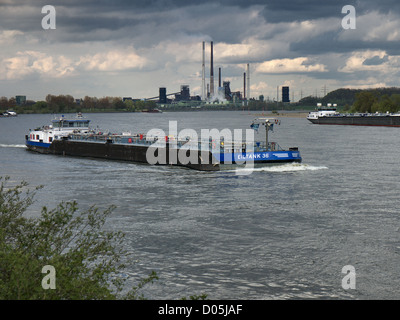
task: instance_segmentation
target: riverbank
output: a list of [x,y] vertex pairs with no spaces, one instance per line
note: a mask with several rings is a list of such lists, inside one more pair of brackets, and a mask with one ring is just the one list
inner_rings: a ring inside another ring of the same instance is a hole
[[[67,110],[63,112],[35,112],[31,110],[19,110],[21,111],[16,113],[21,114],[65,114],[72,114],[80,112],[85,114],[88,113],[140,113],[145,111],[141,110],[131,111],[127,110],[107,109],[80,109],[78,110]],[[283,117],[300,118],[304,118],[308,116],[309,111],[299,111],[283,110],[279,112],[263,112],[259,110],[250,110],[246,111],[259,117],[267,116],[270,117]],[[196,109],[176,110],[164,108],[165,109],[161,109],[161,112],[189,112],[226,111],[234,111],[243,112],[242,110],[238,110],[204,109]]]

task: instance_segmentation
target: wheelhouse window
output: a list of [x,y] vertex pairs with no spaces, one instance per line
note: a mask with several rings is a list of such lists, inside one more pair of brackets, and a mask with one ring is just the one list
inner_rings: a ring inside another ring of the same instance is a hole
[[89,127],[89,124],[90,120],[84,121],[80,120],[76,121],[72,120],[72,121],[67,120],[64,120],[60,121],[54,121],[53,124],[53,128],[76,128]]

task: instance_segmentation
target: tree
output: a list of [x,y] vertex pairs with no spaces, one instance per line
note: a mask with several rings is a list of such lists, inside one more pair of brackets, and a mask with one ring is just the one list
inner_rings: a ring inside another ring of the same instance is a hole
[[125,107],[128,111],[134,111],[134,104],[132,100],[127,100],[123,102]]
[[90,96],[85,96],[82,104],[83,108],[87,109],[91,111],[96,107],[97,99],[98,98],[88,97]]
[[43,113],[48,112],[48,107],[46,102],[44,101],[37,101],[32,107],[35,113]]
[[372,107],[372,112],[384,112],[382,113],[389,112],[394,112],[395,108],[394,102],[392,100],[389,96],[385,94],[378,100],[380,101],[375,101]]
[[126,109],[126,105],[125,104],[122,100],[121,98],[114,98],[113,103],[113,108],[117,110],[121,110]]
[[388,111],[395,113],[393,112],[398,112],[400,109],[400,94],[392,94],[391,97],[391,110]]
[[351,111],[356,112],[368,113],[372,112],[372,107],[378,100],[377,96],[372,92],[368,91],[364,91],[356,94],[356,100]]
[[7,109],[8,107],[8,98],[4,96],[3,95],[0,99],[0,109]]
[[111,106],[110,100],[109,97],[103,97],[98,100],[98,104],[99,108],[105,110],[105,109],[109,109]]
[[[33,202],[35,191],[27,190],[28,184],[24,182],[14,187],[7,188],[8,177],[0,180],[0,299],[70,299],[74,300],[85,299],[119,299],[124,298],[135,299],[140,298],[139,291],[147,283],[158,278],[154,272],[144,279],[140,280],[138,285],[132,288],[129,292],[122,294],[126,279],[119,276],[125,266],[123,261],[127,256],[121,245],[125,235],[120,232],[111,232],[103,230],[106,219],[112,211],[113,206],[102,212],[93,207],[81,213],[76,202],[60,203],[53,211],[43,207],[40,217],[28,218],[23,215]],[[46,275],[42,273],[43,266],[52,266],[56,272],[55,289],[44,289],[42,284]]]

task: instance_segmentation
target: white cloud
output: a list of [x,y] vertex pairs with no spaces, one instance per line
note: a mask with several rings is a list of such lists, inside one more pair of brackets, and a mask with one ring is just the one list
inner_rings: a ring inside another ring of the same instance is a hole
[[0,31],[0,44],[10,45],[11,44],[15,41],[16,36],[23,35],[23,32],[16,30],[2,30],[4,31]]
[[71,60],[61,55],[62,56],[53,57],[45,53],[37,51],[21,51],[16,53],[16,55],[12,57],[3,59],[0,64],[0,69],[2,74],[1,79],[22,79],[27,76],[35,74],[56,78],[61,77],[73,72],[74,68]]
[[343,86],[343,88],[352,89],[370,89],[387,87],[387,84],[384,82],[380,82],[380,80],[374,77],[370,77],[368,78],[356,81],[351,85],[347,85]]
[[[373,71],[377,73],[392,73],[396,70],[400,70],[399,69],[400,56],[389,56],[386,51],[380,50],[368,50],[355,52],[346,60],[345,66],[338,69],[339,72],[350,73],[364,71]],[[377,61],[373,64],[368,64],[368,61],[374,60]]]
[[264,81],[257,81],[259,82],[250,85],[250,92],[252,97],[258,96],[264,94],[272,89],[270,85]]
[[147,59],[138,55],[132,48],[125,50],[112,50],[107,52],[94,54],[95,55],[86,55],[80,58],[80,59],[76,64],[86,70],[113,71],[120,71],[130,69],[140,69],[144,67],[147,63]]
[[322,64],[309,64],[309,58],[305,57],[300,57],[292,59],[277,59],[269,61],[264,62],[258,65],[255,72],[262,73],[270,73],[274,74],[291,73],[297,73],[320,72],[326,72],[326,66]]
[[146,64],[147,60],[140,56],[130,49],[122,49],[118,50],[111,50],[107,52],[99,53],[92,55],[87,55],[74,58],[67,57],[64,55],[51,54],[33,50],[23,51],[17,52],[14,56],[4,58],[0,63],[0,79],[23,79],[28,76],[33,75],[38,75],[42,77],[53,78],[61,78],[67,76],[76,74],[78,68],[85,70],[112,71],[118,71],[130,69],[141,68]]
[[391,42],[400,40],[400,31],[399,33],[400,26],[400,22],[397,15],[396,16],[391,13],[385,15],[374,12],[369,14],[362,18],[365,20],[365,25],[369,24],[367,29],[366,27],[366,32],[363,38],[364,41],[384,41]]

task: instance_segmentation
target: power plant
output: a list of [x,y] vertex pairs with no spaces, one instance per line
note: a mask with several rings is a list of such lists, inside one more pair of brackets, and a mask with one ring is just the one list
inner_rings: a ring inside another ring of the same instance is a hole
[[[182,101],[198,101],[204,103],[225,103],[229,102],[236,103],[242,103],[247,106],[250,99],[250,64],[247,62],[246,69],[243,75],[243,91],[232,92],[230,88],[230,81],[223,81],[222,76],[222,68],[218,66],[218,87],[215,89],[214,68],[214,42],[210,40],[210,63],[209,80],[207,84],[206,79],[206,42],[202,41],[202,50],[201,93],[199,96],[190,96],[190,92],[189,85],[181,85],[181,91],[167,94],[167,89],[164,87],[159,88],[159,95],[155,97],[144,99],[147,100],[158,100],[158,103],[165,104]],[[175,100],[168,99],[168,96],[175,96]]]
[[[210,77],[209,82],[207,85],[207,91],[205,92],[206,85],[205,81],[205,43],[203,40],[202,47],[202,101],[207,102],[218,102],[225,101],[234,102],[238,102],[244,99],[245,95],[246,88],[244,88],[243,95],[239,92],[231,92],[230,85],[230,81],[222,81],[222,69],[220,66],[218,69],[218,87],[215,91],[214,78],[214,44],[212,40],[210,43]],[[249,63],[247,65],[248,79],[248,83],[250,83]],[[248,85],[247,91],[250,90]]]
[[[222,68],[218,66],[218,79],[217,88],[215,88],[214,69],[214,42],[210,40],[210,61],[209,82],[206,81],[206,42],[202,40],[202,51],[201,90],[201,94],[192,96],[190,94],[190,89],[188,84],[182,85],[180,92],[168,93],[165,87],[159,87],[159,95],[151,98],[143,99],[144,100],[154,100],[163,105],[184,102],[194,102],[197,106],[205,104],[240,104],[247,107],[249,106],[249,101],[252,100],[250,90],[251,86],[250,79],[250,64],[247,62],[243,76],[243,87],[242,91],[231,91],[230,85],[230,81],[223,81],[222,76]],[[282,86],[282,98],[281,102],[286,104],[291,102],[289,96],[289,86]],[[278,105],[279,99],[279,90],[280,86],[278,86],[276,100],[273,101]],[[264,103],[264,96],[260,94],[259,100]],[[174,95],[173,99],[167,98]]]

